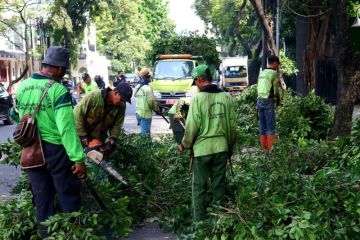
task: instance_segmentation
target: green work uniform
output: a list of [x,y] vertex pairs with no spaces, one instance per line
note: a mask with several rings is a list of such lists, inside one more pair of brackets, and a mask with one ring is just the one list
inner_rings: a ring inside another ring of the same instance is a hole
[[184,134],[185,129],[182,126],[179,122],[174,120],[175,117],[179,117],[183,123],[184,123],[186,119],[191,98],[189,97],[184,97],[186,98],[181,98],[172,106],[168,112],[169,119],[170,121],[170,125],[172,129],[175,140],[178,144],[181,144]]
[[111,105],[107,105],[104,100],[107,94],[112,89],[108,88],[104,90],[97,90],[90,93],[86,95],[74,109],[74,113],[76,126],[79,136],[89,138],[90,140],[94,139],[98,139],[104,142],[107,137],[116,138],[119,136],[124,120],[126,107],[125,103],[118,106]]
[[[56,82],[49,89],[41,104],[40,109],[36,116],[36,121],[42,140],[57,145],[63,145],[69,157],[69,159],[77,163],[82,163],[84,160],[83,150],[78,136],[76,131],[70,94],[64,86]],[[46,77],[34,73],[30,78],[24,81],[19,87],[16,92],[16,106],[19,112],[20,118],[27,114],[32,113],[38,104],[43,91],[50,80]]]
[[99,90],[98,86],[95,81],[93,81],[91,80],[89,84],[88,84],[84,82],[81,84],[81,88],[84,89],[85,93],[86,94],[87,94],[93,91],[98,90]]
[[267,99],[270,97],[274,97],[278,100],[280,96],[279,87],[279,79],[277,71],[276,71],[272,69],[264,69],[260,74],[258,80],[257,88],[258,92],[258,98]]
[[136,113],[141,117],[147,119],[151,119],[153,114],[152,115],[152,111],[156,109],[155,97],[154,96],[152,88],[148,85],[139,85],[135,88],[134,92],[134,95],[136,104],[135,109],[136,107]]
[[235,114],[232,97],[228,94],[218,89],[216,85],[210,85],[202,88],[200,92],[194,96],[191,100],[189,111],[186,121],[186,125],[185,134],[182,143],[186,149],[193,147],[195,158],[193,164],[192,189],[193,209],[194,221],[202,220],[205,215],[206,203],[207,182],[210,178],[213,195],[213,203],[217,203],[223,199],[225,190],[226,161],[228,157],[228,153],[234,145],[236,136],[235,133],[236,129]]

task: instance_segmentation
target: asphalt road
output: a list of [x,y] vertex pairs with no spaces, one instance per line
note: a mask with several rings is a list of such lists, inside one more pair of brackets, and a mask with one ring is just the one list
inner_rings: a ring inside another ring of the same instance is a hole
[[[169,233],[163,233],[157,226],[152,223],[146,223],[143,227],[135,229],[129,236],[122,240],[176,240],[176,235]],[[11,166],[5,165],[0,164],[0,200],[10,198],[10,190],[16,183],[19,178],[20,174],[20,169]],[[132,104],[127,104],[126,114],[124,122],[124,130],[129,133],[140,133],[140,128],[137,124],[135,113],[135,102],[132,98]],[[156,137],[162,134],[167,133],[171,133],[171,130],[169,130],[169,126],[161,116],[155,116],[154,114],[153,118],[151,130],[153,136]],[[0,120],[0,143],[12,138],[12,134],[15,128],[15,124],[9,126],[3,125]]]

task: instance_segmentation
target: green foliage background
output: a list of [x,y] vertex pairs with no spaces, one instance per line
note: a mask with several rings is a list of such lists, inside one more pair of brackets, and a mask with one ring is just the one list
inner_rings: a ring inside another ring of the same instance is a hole
[[[85,187],[82,193],[85,201],[84,207],[79,213],[57,214],[44,223],[50,229],[51,239],[104,239],[110,236],[115,237],[127,235],[131,230],[133,223],[140,223],[147,217],[157,217],[157,222],[163,229],[177,233],[180,239],[331,239],[356,239],[359,233],[360,207],[359,201],[360,165],[360,120],[354,123],[352,136],[328,141],[329,131],[333,112],[332,107],[325,104],[322,99],[312,94],[303,98],[292,96],[291,92],[286,92],[282,108],[277,108],[280,138],[270,155],[266,157],[258,147],[258,139],[256,113],[256,86],[253,86],[234,100],[238,118],[238,144],[233,158],[234,176],[227,175],[226,201],[221,207],[209,206],[208,220],[192,225],[191,206],[191,175],[188,170],[189,166],[188,155],[176,153],[176,145],[169,135],[155,141],[136,135],[121,135],[118,141],[118,148],[111,156],[111,164],[130,182],[130,187],[125,187],[96,166],[88,163],[89,178],[103,200],[111,209],[111,213],[100,209]],[[15,197],[0,204],[0,239],[36,239],[34,210],[31,204],[31,198],[25,176],[14,189]],[[18,164],[19,148],[11,142],[0,144],[0,151],[10,156],[5,161],[11,164]]]

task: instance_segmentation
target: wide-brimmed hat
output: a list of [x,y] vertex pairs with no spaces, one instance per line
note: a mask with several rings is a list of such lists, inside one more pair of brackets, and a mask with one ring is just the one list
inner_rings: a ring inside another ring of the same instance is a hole
[[44,59],[42,62],[43,64],[47,64],[56,67],[63,67],[68,68],[70,67],[70,63],[69,59],[70,55],[70,51],[68,49],[61,47],[49,47],[47,51]]
[[118,84],[114,90],[118,92],[123,99],[131,104],[131,100],[132,94],[133,93],[132,89],[128,83],[122,82]]
[[147,68],[142,69],[138,74],[140,76],[138,77],[142,77],[150,75],[150,70]]

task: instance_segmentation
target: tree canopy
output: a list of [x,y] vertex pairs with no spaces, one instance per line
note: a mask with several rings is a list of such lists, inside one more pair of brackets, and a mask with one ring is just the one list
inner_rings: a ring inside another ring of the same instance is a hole
[[169,38],[165,38],[159,39],[155,44],[154,42],[153,47],[148,56],[150,62],[154,62],[160,54],[190,54],[194,56],[202,56],[208,65],[218,65],[220,62],[216,48],[216,40],[208,38],[204,35],[200,36],[197,32],[190,32],[189,35],[185,35],[175,36]]
[[[167,17],[167,4],[160,0],[114,0],[109,6],[101,15],[95,18],[95,22],[97,27],[97,43],[99,51],[106,55],[109,59],[114,59],[113,63],[118,66],[113,66],[113,68],[118,68],[119,64],[123,70],[133,71],[142,65],[146,65],[145,59],[147,52],[151,49],[151,45],[161,38],[171,37],[174,33],[174,26]],[[113,69],[115,71],[119,69]]]

